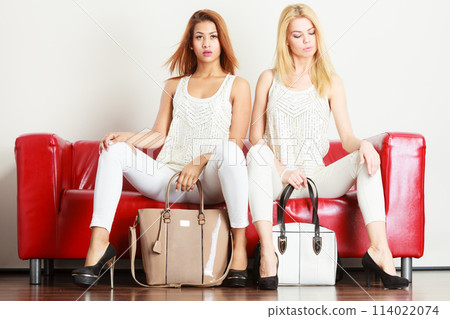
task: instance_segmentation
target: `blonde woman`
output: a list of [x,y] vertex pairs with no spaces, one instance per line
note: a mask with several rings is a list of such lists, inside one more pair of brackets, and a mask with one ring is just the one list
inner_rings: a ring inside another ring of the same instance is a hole
[[[259,289],[276,289],[278,284],[277,269],[278,261],[272,241],[272,201],[279,198],[284,186],[291,184],[295,189],[291,198],[299,198],[308,197],[306,177],[312,178],[318,187],[320,196],[326,198],[335,198],[344,195],[357,180],[357,195],[370,240],[370,246],[363,259],[363,265],[366,270],[378,272],[386,288],[400,288],[407,287],[409,283],[407,279],[396,276],[392,255],[387,242],[383,190],[379,167],[380,163],[379,155],[370,142],[356,138],[353,132],[348,114],[344,87],[342,80],[335,72],[327,52],[322,29],[317,16],[311,8],[303,4],[287,6],[282,12],[279,21],[275,68],[264,71],[260,76],[257,84],[250,131],[250,140],[253,145],[247,156],[249,180],[249,202],[254,224],[260,239],[260,257],[257,276]],[[332,113],[344,149],[350,154],[325,168],[323,160],[329,149],[329,142],[327,136],[330,112]]]

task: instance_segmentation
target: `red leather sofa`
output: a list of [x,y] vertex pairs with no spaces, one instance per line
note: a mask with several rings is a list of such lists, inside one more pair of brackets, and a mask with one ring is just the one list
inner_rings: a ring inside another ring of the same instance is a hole
[[[91,231],[89,227],[92,214],[94,188],[98,157],[98,141],[79,141],[72,143],[54,134],[27,134],[16,138],[15,151],[17,170],[17,207],[18,251],[20,259],[30,259],[30,284],[39,284],[41,279],[41,261],[44,260],[46,273],[51,273],[54,259],[84,259],[89,245]],[[402,257],[402,275],[412,280],[412,257],[422,257],[424,249],[424,193],[425,141],[422,135],[408,133],[384,133],[369,139],[381,156],[381,170],[386,206],[386,221],[389,244],[394,257]],[[355,187],[345,195],[335,199],[321,199],[319,206],[320,223],[336,232],[340,257],[362,257],[369,246],[369,240],[357,202]],[[123,191],[111,232],[110,240],[120,255],[128,249],[128,226],[132,225],[138,208],[149,207],[164,207],[164,203],[151,200],[139,194],[124,178]],[[309,199],[293,199],[288,202],[287,210],[292,217],[286,215],[286,222],[301,221],[311,221]],[[346,155],[339,141],[331,141],[330,149],[324,160],[327,165]],[[252,223],[247,229],[248,253],[252,257],[258,238]],[[190,207],[195,208],[195,204],[176,203],[173,208]],[[155,158],[160,149],[151,149],[146,152]],[[275,222],[277,202],[274,202],[273,209]],[[248,152],[249,142],[244,146],[244,152]],[[214,207],[225,206],[221,204]]]

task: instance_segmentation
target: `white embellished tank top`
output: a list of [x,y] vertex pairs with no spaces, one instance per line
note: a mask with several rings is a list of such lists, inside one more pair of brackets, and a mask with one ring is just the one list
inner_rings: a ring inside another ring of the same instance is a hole
[[309,177],[315,174],[317,170],[325,166],[323,160],[329,149],[328,130],[330,113],[330,109],[327,97],[321,98],[316,90],[314,86],[301,91],[297,91],[286,88],[275,74],[269,93],[266,115],[266,120],[265,139],[267,143],[272,149],[282,165],[290,169],[300,169]]
[[222,84],[216,93],[211,97],[202,99],[193,97],[189,94],[187,89],[189,80],[191,76],[187,76],[180,79],[173,100],[172,120],[170,126],[169,131],[164,144],[156,160],[158,162],[167,165],[175,170],[180,171],[197,157],[203,154],[212,152],[216,144],[229,139],[229,130],[231,125],[232,113],[232,106],[230,102],[230,95],[235,76],[228,73]]

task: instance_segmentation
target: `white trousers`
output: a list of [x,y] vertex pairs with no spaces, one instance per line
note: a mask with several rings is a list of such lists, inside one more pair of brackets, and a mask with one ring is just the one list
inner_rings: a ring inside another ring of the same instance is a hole
[[[170,179],[177,171],[169,166],[158,162],[139,150],[134,154],[130,146],[124,142],[119,142],[110,146],[108,151],[103,150],[99,158],[95,185],[93,214],[90,227],[102,227],[110,232],[122,190],[123,176],[143,195],[157,201],[165,201],[166,188]],[[231,228],[245,228],[248,224],[248,179],[245,158],[242,151],[234,142],[225,141],[216,146],[208,162],[199,177],[202,184],[205,205],[226,202]],[[200,203],[200,197],[197,187],[189,192],[175,191],[176,178],[169,191],[169,203]]]
[[[317,186],[318,192],[320,198],[335,198],[343,196],[351,187],[357,181],[357,199],[366,225],[374,221],[385,221],[385,204],[380,170],[379,168],[373,177],[369,175],[366,163],[360,165],[359,151],[356,151],[327,166],[321,168],[312,176],[306,176],[311,178]],[[282,184],[281,178],[276,169],[273,152],[267,145],[257,144],[250,149],[247,155],[247,159],[249,183],[249,204],[252,215],[253,223],[260,220],[263,220],[272,222],[273,204],[273,200],[279,200],[283,189],[286,185]],[[302,198],[309,197],[308,190],[302,187],[299,190],[294,190],[290,198]]]

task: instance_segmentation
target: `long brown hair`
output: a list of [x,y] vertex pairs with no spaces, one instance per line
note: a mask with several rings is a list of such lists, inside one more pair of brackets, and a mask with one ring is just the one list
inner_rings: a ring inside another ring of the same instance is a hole
[[234,69],[238,67],[238,63],[234,53],[228,33],[227,27],[224,20],[217,12],[210,10],[199,10],[192,15],[190,19],[178,48],[165,64],[165,65],[169,65],[169,69],[172,74],[176,70],[180,77],[191,75],[197,70],[197,58],[193,50],[191,50],[193,39],[193,34],[195,25],[200,22],[209,21],[213,22],[217,29],[219,42],[221,46],[220,65],[224,72],[234,75],[236,70]]

